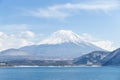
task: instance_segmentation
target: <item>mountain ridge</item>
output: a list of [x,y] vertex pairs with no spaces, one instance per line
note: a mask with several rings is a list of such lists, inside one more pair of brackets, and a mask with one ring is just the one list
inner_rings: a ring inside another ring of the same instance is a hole
[[[1,53],[0,57],[1,56],[5,54],[8,54],[5,56],[9,56],[10,54],[14,56],[13,53],[17,52],[15,53],[17,53],[16,56],[22,56],[22,53],[24,57],[24,54],[28,54],[25,56],[28,56],[28,59],[30,55],[30,60],[32,58],[33,60],[34,58],[34,57],[38,59],[44,59],[42,58],[49,59],[70,59],[70,60],[77,57],[90,52],[98,50],[102,50],[104,51],[103,49],[96,46],[86,41],[80,37],[80,36],[69,30],[60,30],[55,32],[52,35],[46,39],[40,42],[42,43],[38,45],[25,46],[15,50],[11,53],[12,52],[7,52],[5,51],[9,51],[7,50],[4,51],[7,53],[5,53],[1,52],[0,55]],[[32,57],[33,55],[33,58]]]
[[104,61],[102,61],[104,66],[116,66],[114,65],[120,66],[120,48],[117,49],[113,51],[102,60]]

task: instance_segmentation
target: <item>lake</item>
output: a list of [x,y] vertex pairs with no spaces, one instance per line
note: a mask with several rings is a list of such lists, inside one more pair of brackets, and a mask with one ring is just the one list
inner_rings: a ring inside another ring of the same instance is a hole
[[120,80],[120,67],[19,67],[17,68],[0,68],[0,80]]

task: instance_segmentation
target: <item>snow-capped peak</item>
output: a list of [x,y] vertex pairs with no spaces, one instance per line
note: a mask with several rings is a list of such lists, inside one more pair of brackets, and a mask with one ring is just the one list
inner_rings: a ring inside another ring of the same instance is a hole
[[67,42],[70,42],[77,43],[82,41],[82,38],[78,35],[74,33],[70,30],[60,30],[55,32],[49,37],[49,38],[44,40],[39,43],[42,44],[59,44]]

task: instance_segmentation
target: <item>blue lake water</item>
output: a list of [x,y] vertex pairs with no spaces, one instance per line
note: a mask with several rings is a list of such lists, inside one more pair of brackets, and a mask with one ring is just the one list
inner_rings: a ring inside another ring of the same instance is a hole
[[0,68],[0,80],[120,80],[120,67],[31,67],[27,68],[23,67],[25,68]]

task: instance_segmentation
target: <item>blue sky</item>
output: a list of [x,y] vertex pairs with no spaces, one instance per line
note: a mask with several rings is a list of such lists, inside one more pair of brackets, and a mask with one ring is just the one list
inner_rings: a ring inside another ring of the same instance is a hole
[[[14,35],[15,36],[16,34],[23,33],[26,31],[29,33],[30,32],[37,34],[37,38],[33,40],[33,39],[30,41],[37,41],[45,36],[47,36],[52,33],[58,30],[64,29],[65,30],[71,30],[76,33],[80,35],[81,35],[85,33],[95,39],[92,40],[107,41],[111,44],[110,45],[114,46],[115,48],[120,47],[119,42],[120,44],[120,37],[119,39],[120,29],[120,4],[119,0],[0,0],[0,32],[5,34],[8,36]],[[4,49],[7,45],[3,48],[2,44],[4,43],[1,43],[1,49]],[[4,39],[1,36],[2,40]],[[13,44],[10,45],[13,46]]]

